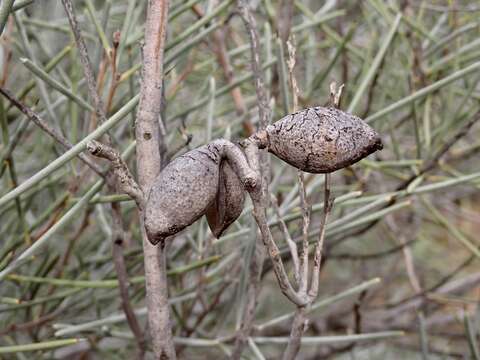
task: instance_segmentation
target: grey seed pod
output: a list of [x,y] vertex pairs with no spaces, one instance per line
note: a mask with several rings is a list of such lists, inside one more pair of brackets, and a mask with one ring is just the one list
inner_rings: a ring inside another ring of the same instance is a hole
[[145,227],[149,239],[154,245],[169,236],[174,235],[200,218],[214,202],[218,192],[220,164],[226,160],[241,180],[240,185],[247,187],[255,187],[257,183],[257,176],[249,167],[246,159],[242,151],[229,141],[220,139],[188,152],[169,163],[156,178],[149,193],[145,209]]
[[362,120],[355,116],[334,108],[315,107],[305,109],[285,117],[266,128],[268,151],[293,166],[304,171],[312,173],[329,173],[353,164],[372,153],[383,148],[382,142],[377,132]]
[[222,234],[240,215],[243,209],[246,193],[240,180],[228,163],[227,161],[222,161],[220,167],[218,188],[214,203],[207,209],[206,215],[209,226],[212,232],[216,238],[219,238]]

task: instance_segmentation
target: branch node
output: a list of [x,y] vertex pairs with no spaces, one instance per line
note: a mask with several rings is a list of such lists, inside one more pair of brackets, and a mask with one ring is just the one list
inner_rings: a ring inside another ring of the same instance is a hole
[[116,179],[119,190],[127,194],[136,202],[138,207],[142,208],[145,201],[143,192],[131,174],[125,161],[121,157],[120,153],[116,149],[95,140],[93,140],[87,143],[87,149],[92,155],[109,160],[112,164],[111,172]]

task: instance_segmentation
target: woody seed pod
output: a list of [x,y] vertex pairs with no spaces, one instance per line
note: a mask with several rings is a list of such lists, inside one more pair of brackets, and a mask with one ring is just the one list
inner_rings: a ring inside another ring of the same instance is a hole
[[353,164],[372,153],[383,148],[380,137],[371,127],[358,117],[344,112],[335,108],[314,107],[305,109],[285,117],[266,128],[266,144],[268,151],[293,166],[304,171],[312,173],[329,173]]
[[[167,237],[177,233],[190,225],[207,212],[208,208],[212,206],[218,193],[220,166],[226,160],[238,176],[241,186],[250,187],[255,187],[257,182],[256,174],[250,168],[241,150],[229,141],[220,139],[188,152],[169,163],[160,173],[155,180],[148,196],[145,209],[145,226],[149,240],[154,244],[158,243]],[[226,222],[231,222],[232,215],[224,211],[218,226],[214,228],[221,233]],[[231,219],[225,222],[224,218]]]
[[243,209],[245,197],[245,191],[240,180],[227,162],[223,161],[220,166],[219,179],[217,194],[214,202],[207,210],[206,215],[209,226],[212,232],[216,238],[219,238],[222,234],[240,215]]

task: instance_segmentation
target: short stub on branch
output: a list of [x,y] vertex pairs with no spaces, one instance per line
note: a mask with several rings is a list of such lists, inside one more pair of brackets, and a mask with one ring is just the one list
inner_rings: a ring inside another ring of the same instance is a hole
[[139,208],[143,208],[145,200],[143,192],[131,174],[126,163],[122,158],[119,152],[115,149],[107,145],[94,140],[87,143],[87,150],[94,156],[108,160],[111,164],[109,171],[115,177],[119,191],[123,192],[130,196],[136,203]]

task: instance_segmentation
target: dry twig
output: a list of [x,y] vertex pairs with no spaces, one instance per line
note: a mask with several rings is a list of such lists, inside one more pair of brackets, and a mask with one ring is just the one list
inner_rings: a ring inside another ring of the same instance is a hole
[[[125,236],[123,220],[121,214],[120,205],[112,203],[111,208],[112,218],[114,222],[112,234],[112,250],[114,258],[115,269],[119,280],[120,292],[122,300],[122,305],[128,321],[129,326],[135,336],[138,350],[137,355],[137,359],[143,359],[145,351],[145,338],[131,306],[128,294],[127,272],[123,252],[123,247],[125,243]],[[103,101],[97,91],[97,86],[93,69],[88,53],[88,51],[75,15],[73,4],[71,0],[61,0],[69,21],[75,39],[87,84],[88,93],[94,104],[95,114],[102,124],[106,119],[106,115]],[[128,170],[126,164],[121,158],[118,152],[106,147],[99,143],[92,142],[89,149],[91,153],[107,159],[112,162],[113,166],[110,173],[118,177],[118,182],[123,191],[128,191],[139,207],[143,205],[143,195],[141,191]],[[112,85],[108,100],[107,111],[108,111],[116,86]],[[107,178],[107,185],[113,193],[116,189],[109,175]],[[109,146],[113,143],[108,133],[104,136]],[[111,79],[116,85],[116,77]],[[115,72],[111,76],[115,76]]]
[[[269,123],[271,114],[266,93],[260,58],[260,43],[256,24],[255,20],[250,11],[248,2],[244,0],[238,0],[237,4],[250,40],[251,59],[252,71],[254,76],[256,95],[257,93],[257,106],[259,114],[259,126],[257,130],[264,130]],[[262,270],[264,259],[263,250],[258,238],[255,241],[255,248],[249,266],[249,278],[247,292],[247,298],[244,310],[244,314],[242,323],[236,335],[235,344],[231,359],[239,359],[249,336],[252,330],[258,296],[260,289],[260,277]],[[259,220],[264,222],[261,228],[259,225],[263,241],[267,241],[272,245],[273,239],[267,237],[268,229],[265,214],[268,202],[267,193],[267,189],[269,181],[269,164],[267,156],[264,150],[259,156],[257,147],[254,143],[247,141],[245,151],[248,160],[252,169],[258,173],[261,183],[250,194],[254,200],[254,217],[260,225]],[[274,256],[281,261],[280,257],[273,255]],[[278,248],[276,254],[278,255]]]

